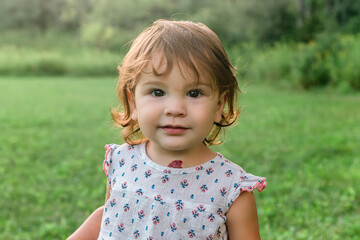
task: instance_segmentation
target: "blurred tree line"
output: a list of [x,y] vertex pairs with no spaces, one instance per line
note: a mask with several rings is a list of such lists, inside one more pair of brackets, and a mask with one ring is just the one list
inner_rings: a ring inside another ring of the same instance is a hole
[[251,0],[154,0],[150,1],[146,0],[0,0],[0,31],[29,29],[35,29],[42,32],[53,31],[72,33],[78,34],[83,41],[100,48],[115,49],[132,39],[142,29],[158,18],[185,19],[203,22],[215,31],[227,46],[245,42],[252,42],[258,45],[271,44],[281,41],[308,42],[314,39],[319,33],[330,32],[350,33],[351,34],[360,32],[360,0]]
[[203,22],[217,33],[225,46],[233,63],[237,65],[242,79],[254,79],[304,89],[331,86],[345,91],[360,90],[360,69],[357,64],[360,60],[360,0],[205,0],[0,0],[0,75],[65,75],[90,76],[116,74],[116,68],[127,48],[130,41],[155,20],[160,18]]

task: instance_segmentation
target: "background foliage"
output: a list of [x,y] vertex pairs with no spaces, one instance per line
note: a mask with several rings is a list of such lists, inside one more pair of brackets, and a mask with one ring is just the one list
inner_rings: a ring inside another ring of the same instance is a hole
[[[300,89],[305,89],[329,86],[337,88],[343,91],[360,90],[360,80],[359,73],[355,64],[359,58],[358,47],[360,27],[360,1],[342,0],[289,0],[267,1],[256,0],[252,1],[240,0],[156,0],[152,1],[142,0],[12,0],[0,0],[0,75],[74,75],[78,76],[101,75],[114,75],[116,68],[129,46],[129,42],[146,26],[158,18],[183,19],[204,22],[219,35],[234,62],[237,63],[243,78],[247,77],[251,80],[268,80],[279,85],[285,85]],[[277,60],[270,63],[268,58]],[[271,70],[276,69],[276,74]]]

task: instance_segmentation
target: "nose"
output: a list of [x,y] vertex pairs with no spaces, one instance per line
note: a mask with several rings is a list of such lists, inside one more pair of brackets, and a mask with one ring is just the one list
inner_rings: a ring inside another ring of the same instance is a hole
[[166,100],[164,111],[165,116],[172,117],[182,117],[186,116],[186,104],[184,99],[180,97],[172,97],[174,98],[169,98],[167,102]]

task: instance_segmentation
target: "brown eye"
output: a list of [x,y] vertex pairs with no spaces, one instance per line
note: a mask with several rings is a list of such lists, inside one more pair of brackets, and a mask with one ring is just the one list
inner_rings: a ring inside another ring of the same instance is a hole
[[190,90],[187,94],[187,96],[194,98],[200,97],[201,96],[201,92],[198,90]]
[[165,95],[165,92],[161,90],[157,89],[155,91],[154,89],[151,93],[152,95],[156,97],[160,97]]

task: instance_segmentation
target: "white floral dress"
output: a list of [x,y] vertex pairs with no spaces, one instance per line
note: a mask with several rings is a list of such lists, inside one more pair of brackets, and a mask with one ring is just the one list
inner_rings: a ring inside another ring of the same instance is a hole
[[111,187],[110,197],[105,205],[100,232],[98,239],[147,239],[167,239],[175,240],[182,239],[228,239],[226,225],[226,213],[233,202],[242,191],[264,190],[266,183],[265,178],[255,176],[245,172],[242,168],[226,159],[220,154],[204,164],[189,168],[172,168],[163,166],[154,162],[147,156],[144,143],[137,145],[130,145],[126,144],[120,145],[112,144],[104,146],[107,149],[103,166]]

